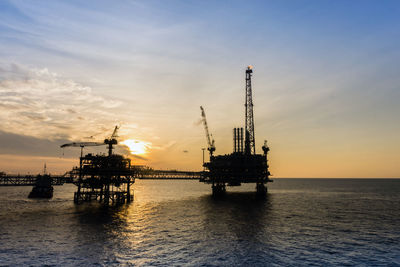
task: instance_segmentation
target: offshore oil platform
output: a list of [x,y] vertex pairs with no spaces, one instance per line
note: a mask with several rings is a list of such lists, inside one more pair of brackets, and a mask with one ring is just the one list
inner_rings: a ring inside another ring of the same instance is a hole
[[[95,200],[104,204],[121,204],[133,201],[132,186],[136,179],[178,180],[195,180],[212,185],[212,192],[216,197],[226,192],[226,186],[239,186],[243,183],[255,183],[257,195],[265,196],[267,192],[266,183],[271,182],[267,156],[269,151],[266,140],[262,146],[263,154],[256,154],[251,79],[253,71],[250,65],[246,71],[245,128],[233,128],[233,153],[226,155],[214,155],[215,147],[215,142],[209,131],[204,109],[200,106],[203,124],[204,124],[210,157],[209,162],[204,162],[204,148],[203,152],[203,172],[168,170],[157,170],[144,166],[133,165],[129,158],[113,153],[114,146],[118,144],[117,135],[119,127],[115,126],[113,133],[102,142],[74,142],[61,145],[61,148],[72,147],[81,147],[79,165],[63,175],[54,176],[47,173],[45,166],[43,175],[10,175],[0,172],[0,186],[34,186],[28,197],[33,198],[51,198],[53,194],[53,186],[58,186],[68,183],[76,184],[77,189],[74,195],[74,202],[78,204]],[[83,147],[99,146],[107,145],[108,153],[94,155],[90,153],[83,155]]]
[[[75,178],[73,183],[77,186],[77,190],[74,194],[74,202],[79,203],[87,201],[96,200],[105,204],[109,204],[110,202],[119,204],[132,201],[133,197],[131,193],[131,186],[135,181],[135,169],[132,167],[130,159],[117,154],[113,154],[113,146],[118,144],[117,137],[118,126],[116,126],[111,136],[102,142],[90,142],[70,143],[62,145],[61,148],[70,147],[81,147],[81,153],[79,167],[75,167],[69,174]],[[108,145],[108,155],[94,155],[90,153],[83,157],[83,148],[87,146],[101,146]]]
[[262,146],[263,154],[256,154],[253,109],[251,76],[253,72],[252,66],[248,66],[245,73],[246,74],[245,117],[245,128],[233,128],[233,153],[226,155],[222,155],[214,156],[215,146],[215,142],[212,136],[209,132],[208,126],[204,109],[200,107],[207,140],[210,158],[209,162],[202,162],[205,170],[200,181],[205,183],[212,184],[212,189],[213,195],[220,195],[226,192],[226,186],[239,186],[243,183],[256,183],[256,191],[259,196],[265,196],[267,192],[266,184],[273,181],[269,177],[270,175],[268,163],[268,156],[269,148],[266,140]]

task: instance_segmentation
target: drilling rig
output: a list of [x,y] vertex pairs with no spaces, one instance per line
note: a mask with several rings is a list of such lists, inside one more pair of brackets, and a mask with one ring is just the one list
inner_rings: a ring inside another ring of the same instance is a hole
[[[132,201],[131,186],[135,181],[135,173],[134,169],[131,165],[131,160],[120,155],[112,153],[114,146],[118,144],[117,137],[118,126],[115,126],[114,130],[111,136],[102,142],[77,142],[61,145],[61,148],[70,147],[81,147],[80,165],[71,171],[71,175],[74,176],[74,183],[77,187],[77,191],[74,195],[74,202],[79,203],[87,201],[96,200],[105,204],[109,204],[111,202],[115,204],[120,204]],[[99,155],[88,154],[83,157],[83,148],[87,146],[100,146],[103,145],[108,145],[108,155],[101,154]]]
[[[201,181],[205,183],[212,184],[213,195],[218,196],[226,192],[226,186],[239,186],[243,183],[255,183],[257,194],[261,196],[265,196],[267,192],[266,184],[273,181],[269,177],[270,175],[268,161],[268,156],[269,148],[266,140],[262,146],[263,154],[256,154],[253,110],[252,91],[251,81],[253,70],[252,66],[248,66],[246,70],[246,76],[245,80],[246,84],[245,105],[245,128],[233,128],[233,153],[225,155],[219,155],[215,156],[210,152],[210,161],[203,164],[205,169]],[[208,129],[203,108],[201,108],[203,120],[206,130],[206,136],[208,133]],[[214,141],[211,142],[213,148],[215,151]],[[208,142],[210,148],[210,141]]]

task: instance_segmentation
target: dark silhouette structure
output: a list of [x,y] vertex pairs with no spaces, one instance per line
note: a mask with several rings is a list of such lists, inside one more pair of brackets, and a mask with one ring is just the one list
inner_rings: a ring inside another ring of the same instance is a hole
[[[105,139],[103,143],[99,142],[84,142],[72,143],[61,145],[61,148],[68,147],[81,147],[80,166],[72,170],[71,175],[78,178],[73,181],[77,186],[77,190],[74,195],[74,203],[80,203],[86,201],[97,200],[106,204],[113,203],[118,204],[122,204],[126,202],[130,202],[133,198],[131,192],[131,186],[135,181],[135,171],[131,165],[131,160],[120,155],[112,154],[113,146],[118,144],[117,137],[118,126],[115,126],[114,130],[111,136]],[[101,145],[107,145],[108,151],[108,155],[96,155],[88,154],[84,156],[82,151],[85,146],[99,146]]]
[[[268,156],[269,148],[265,140],[263,148],[263,154],[256,154],[255,147],[254,119],[253,114],[252,88],[251,83],[251,78],[253,71],[250,65],[246,70],[246,87],[245,110],[245,129],[241,128],[234,128],[233,133],[233,153],[226,155],[221,155],[215,156],[211,153],[210,146],[210,142],[208,142],[210,154],[210,161],[203,164],[205,169],[201,181],[207,183],[212,184],[213,195],[220,195],[226,191],[226,186],[239,186],[243,183],[256,183],[256,189],[258,194],[263,196],[267,193],[266,183],[271,182],[269,178],[270,175],[268,163]],[[203,108],[201,108],[203,119],[205,122],[205,117]],[[213,152],[215,149],[214,142],[212,142]],[[208,126],[205,131],[208,133]],[[207,135],[207,140],[211,139]]]
[[36,177],[35,184],[32,189],[32,190],[28,196],[28,198],[52,198],[54,189],[52,185],[52,179],[49,175],[45,174],[43,175],[39,175]]
[[204,109],[201,105],[200,107],[201,111],[202,120],[205,130],[208,146],[208,148],[207,148],[211,156],[212,156],[214,151],[215,151],[215,142],[212,136],[209,132],[209,130],[208,126]]
[[246,135],[245,144],[245,153],[248,154],[255,154],[255,143],[254,122],[253,111],[252,90],[251,80],[252,72],[252,66],[248,66],[247,70],[246,71],[246,91],[245,112],[245,131]]
[[74,202],[79,203],[87,201],[96,200],[105,204],[109,204],[111,202],[117,204],[121,204],[132,201],[131,185],[135,182],[134,175],[135,171],[131,166],[131,161],[121,155],[92,155],[90,153],[80,158],[80,164],[79,168],[74,169],[75,175],[79,178],[74,182],[77,186],[77,190],[74,195]]

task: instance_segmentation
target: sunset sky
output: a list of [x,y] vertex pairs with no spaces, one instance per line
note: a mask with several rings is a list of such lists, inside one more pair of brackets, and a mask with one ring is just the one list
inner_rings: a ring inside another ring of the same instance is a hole
[[[271,147],[270,158],[271,173],[276,177],[400,177],[400,1],[305,1],[12,1],[2,0],[0,7],[0,170],[12,173],[39,172],[45,164],[51,173],[64,173],[78,163],[79,148],[59,149],[60,144],[76,141],[101,141],[112,133],[115,125],[120,125],[119,140],[130,145],[135,155],[131,155],[135,164],[143,164],[160,169],[202,170],[202,149],[206,144],[199,106],[203,105],[216,145],[216,155],[232,152],[232,127],[244,127],[245,71],[247,65],[254,65],[253,90],[256,150],[259,154],[265,138]],[[128,155],[130,150],[121,144],[116,151]],[[84,148],[86,152],[107,152],[103,149]]]

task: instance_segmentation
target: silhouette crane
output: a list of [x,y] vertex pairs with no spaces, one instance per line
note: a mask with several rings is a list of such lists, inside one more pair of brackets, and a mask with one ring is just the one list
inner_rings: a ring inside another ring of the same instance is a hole
[[112,154],[113,146],[118,144],[117,137],[118,137],[117,133],[119,129],[119,127],[117,126],[115,126],[114,130],[111,136],[110,137],[105,139],[104,142],[75,142],[64,144],[60,146],[61,148],[70,147],[80,147],[81,149],[81,158],[83,155],[83,148],[89,146],[97,146],[108,145],[108,155],[111,156]]
[[208,146],[208,148],[207,148],[210,154],[210,156],[212,156],[214,151],[215,151],[215,142],[212,136],[209,132],[208,126],[204,109],[201,105],[200,107],[201,111],[202,120],[205,130]]

